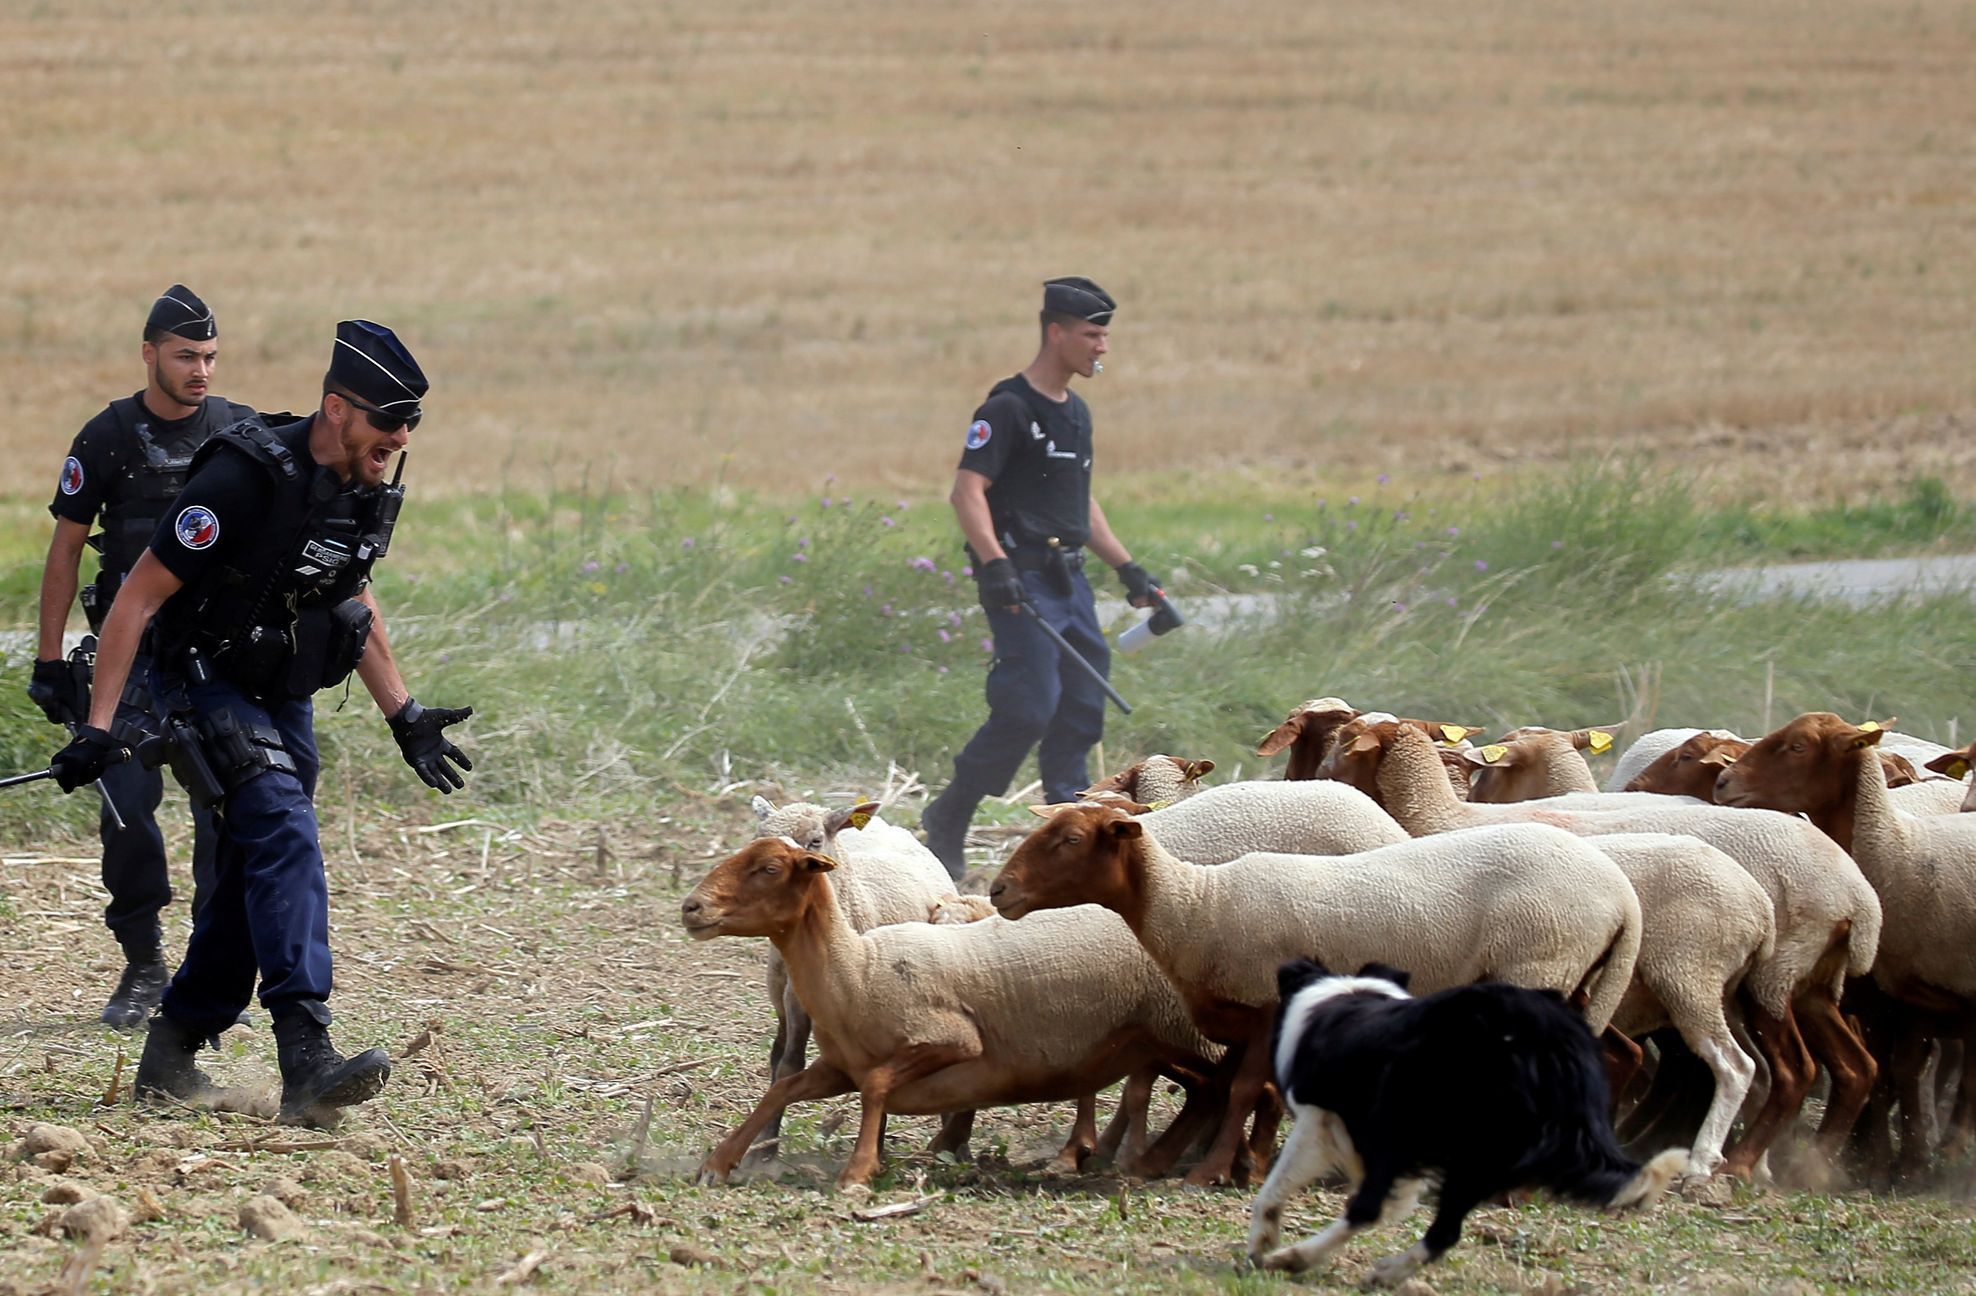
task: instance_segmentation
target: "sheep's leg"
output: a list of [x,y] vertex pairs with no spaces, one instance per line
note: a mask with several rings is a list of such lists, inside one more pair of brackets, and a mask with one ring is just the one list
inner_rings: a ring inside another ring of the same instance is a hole
[[1688,1177],[1706,1178],[1723,1162],[1723,1145],[1754,1080],[1755,1062],[1738,1047],[1724,1017],[1720,1000],[1711,1001],[1695,1021],[1680,1006],[1672,1009],[1684,1019],[1683,1038],[1715,1075],[1714,1094],[1707,1113],[1690,1149]]
[[1143,1154],[1122,1166],[1127,1172],[1143,1178],[1157,1178],[1169,1173],[1180,1157],[1202,1137],[1217,1127],[1222,1110],[1220,1103],[1225,1091],[1221,1078],[1211,1073],[1194,1081],[1182,1081],[1187,1093],[1182,1108],[1166,1130]]
[[[780,979],[780,993],[777,999],[777,1031],[770,1055],[770,1077],[772,1083],[800,1073],[804,1069],[812,1022],[787,977],[781,959],[771,960],[768,983],[773,994]],[[777,1112],[766,1126],[746,1158],[751,1165],[773,1160],[779,1153],[781,1113]]]
[[1095,1119],[1096,1099],[1094,1093],[1078,1097],[1072,1131],[1067,1142],[1045,1169],[1045,1173],[1075,1174],[1081,1169],[1084,1159],[1091,1155],[1097,1145],[1097,1133]]
[[1158,1075],[1157,1067],[1146,1066],[1130,1074],[1122,1086],[1119,1103],[1112,1117],[1098,1137],[1095,1152],[1115,1164],[1136,1162],[1145,1152],[1146,1131],[1151,1098]]
[[1259,1013],[1259,1026],[1252,1028],[1249,1040],[1229,1047],[1229,1053],[1240,1055],[1231,1082],[1221,1125],[1214,1142],[1203,1160],[1190,1171],[1184,1181],[1188,1186],[1202,1187],[1232,1183],[1237,1155],[1243,1148],[1248,1120],[1270,1079],[1271,1053],[1269,1046],[1270,1018]]
[[1645,1055],[1641,1045],[1609,1024],[1601,1034],[1599,1040],[1609,1088],[1611,1111],[1615,1115],[1619,1097],[1644,1063]]
[[1959,1164],[1976,1145],[1976,1028],[1971,1028],[1967,1037],[1958,1041],[1944,1041],[1940,1076],[1953,1091],[1954,1104],[1951,1112],[1943,1122],[1942,1156],[1946,1164]]
[[838,1177],[838,1187],[843,1188],[866,1184],[876,1173],[879,1161],[879,1144],[886,1113],[886,1100],[892,1091],[947,1067],[979,1057],[979,1049],[947,1044],[919,1044],[910,1046],[867,1073],[859,1085],[862,1102],[861,1120],[852,1156]]
[[1812,1084],[1815,1066],[1797,1029],[1794,1015],[1788,1004],[1782,1016],[1774,1016],[1751,997],[1747,1000],[1745,1021],[1771,1073],[1771,1084],[1760,1109],[1747,1125],[1742,1136],[1730,1148],[1721,1170],[1746,1180],[1756,1176],[1758,1166],[1785,1124],[1796,1114]]
[[703,1185],[723,1183],[762,1128],[793,1102],[829,1097],[848,1092],[856,1087],[849,1075],[838,1068],[820,1061],[795,1075],[778,1081],[771,1086],[743,1124],[727,1136],[709,1155],[700,1168],[697,1181]]
[[1255,1173],[1263,1173],[1268,1169],[1275,1154],[1277,1136],[1285,1110],[1274,1083],[1267,1083],[1254,1109],[1248,1144],[1248,1148]]
[[928,1153],[937,1156],[943,1153],[953,1156],[957,1161],[966,1162],[971,1160],[970,1141],[976,1112],[970,1109],[944,1114],[940,1128],[926,1149]]
[[1830,1092],[1813,1147],[1828,1164],[1835,1163],[1873,1088],[1879,1068],[1871,1053],[1845,1020],[1831,991],[1822,985],[1801,997],[1795,1007],[1805,1043],[1813,1057],[1830,1071]]
[[1900,1148],[1894,1171],[1896,1181],[1913,1185],[1927,1172],[1930,1150],[1923,1126],[1922,1108],[1927,1102],[1922,1077],[1930,1042],[1921,1032],[1918,1023],[1910,1023],[1910,1027],[1896,1039],[1889,1066],[1899,1107]]
[[1282,1209],[1287,1202],[1310,1183],[1333,1168],[1329,1147],[1318,1131],[1319,1125],[1329,1114],[1316,1109],[1306,1109],[1306,1114],[1294,1122],[1281,1153],[1264,1182],[1252,1207],[1248,1244],[1248,1256],[1251,1264],[1260,1265],[1266,1252],[1274,1249],[1280,1237]]

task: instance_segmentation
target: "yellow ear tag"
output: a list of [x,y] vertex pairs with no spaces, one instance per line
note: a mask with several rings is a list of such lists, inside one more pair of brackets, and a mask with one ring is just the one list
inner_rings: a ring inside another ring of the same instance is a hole
[[1590,733],[1590,750],[1595,754],[1603,754],[1611,749],[1613,741],[1611,733],[1593,729]]
[[1967,776],[1971,768],[1970,763],[1963,760],[1958,760],[1950,765],[1946,771],[1950,778],[1960,780]]
[[859,812],[851,815],[848,821],[850,827],[861,830],[871,822],[872,816],[865,812]]
[[1881,728],[1878,722],[1869,720],[1862,723],[1858,728],[1863,732],[1878,732]]
[[1458,744],[1466,739],[1468,731],[1464,726],[1447,724],[1439,727],[1446,743],[1450,745]]
[[1154,802],[1148,807],[1149,812],[1163,809],[1173,804],[1172,799],[1162,799]]
[[1497,744],[1491,744],[1480,749],[1479,753],[1484,761],[1492,764],[1503,756],[1507,749],[1505,745]]

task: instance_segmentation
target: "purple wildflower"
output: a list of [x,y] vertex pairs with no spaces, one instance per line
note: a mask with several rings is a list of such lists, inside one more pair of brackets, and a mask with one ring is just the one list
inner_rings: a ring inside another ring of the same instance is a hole
[[795,552],[791,557],[792,562],[800,563],[804,563],[808,561],[808,555],[802,552]]
[[1390,480],[1389,474],[1383,472],[1377,475],[1376,480],[1377,484],[1382,485],[1388,484]]
[[694,537],[689,536],[682,539],[681,544],[682,549],[691,550],[695,548],[697,543]]
[[1356,530],[1358,526],[1358,521],[1355,519],[1349,519],[1346,524],[1348,530]]
[[937,565],[932,558],[924,556],[919,556],[909,560],[909,566],[916,570],[931,572],[936,570]]
[[1267,522],[1274,522],[1274,515],[1270,512],[1265,512],[1263,515],[1263,520]]
[[1477,558],[1474,562],[1475,569],[1479,572],[1485,572],[1489,569],[1489,565],[1486,560]]
[[1551,544],[1552,551],[1561,550],[1564,546],[1564,541],[1561,539],[1554,539]]
[[888,515],[881,515],[879,520],[882,525],[888,528],[896,526],[896,520]]
[[583,563],[579,569],[582,574],[592,574],[600,569],[601,564],[595,560],[590,560]]
[[791,577],[785,574],[778,577],[779,584],[783,585],[787,585],[791,584]]
[[1460,533],[1459,527],[1450,525],[1446,530],[1449,537],[1458,537]]
[[993,643],[992,638],[984,637],[980,642],[980,647],[983,652],[993,652]]
[[1348,503],[1353,506],[1360,504],[1360,498],[1356,494],[1349,497]]
[[800,537],[796,543],[798,549],[805,549],[809,547],[810,543],[810,539],[806,537]]
[[961,570],[961,574],[966,577],[973,577],[975,573],[971,565],[964,565]]
[[615,574],[623,574],[629,571],[629,564],[625,562],[620,562],[615,565],[614,570]]
[[827,495],[821,498],[821,508],[828,509],[833,506],[833,501],[831,497]]
[[937,636],[942,644],[951,642],[952,637],[949,631],[944,628],[937,630]]

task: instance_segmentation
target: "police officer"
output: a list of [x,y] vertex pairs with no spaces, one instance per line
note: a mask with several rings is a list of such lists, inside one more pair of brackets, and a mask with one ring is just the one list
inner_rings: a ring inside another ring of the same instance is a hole
[[1087,551],[1116,570],[1134,606],[1150,606],[1155,582],[1114,535],[1090,486],[1093,446],[1091,412],[1069,382],[1101,371],[1116,302],[1087,277],[1047,280],[1040,319],[1041,345],[1027,369],[995,385],[970,423],[950,499],[968,548],[994,641],[994,661],[985,686],[990,716],[955,759],[955,777],[922,814],[928,846],[957,880],[965,870],[964,838],[974,810],[982,797],[1002,794],[1032,747],[1036,747],[1039,772],[1049,802],[1071,801],[1090,783],[1086,754],[1102,737],[1105,694],[1068,660],[1036,623],[1039,619],[1057,630],[1098,671],[1107,673],[1110,659],[1083,568]]
[[195,456],[189,480],[126,579],[103,630],[89,721],[51,763],[65,790],[85,784],[128,752],[108,730],[116,697],[147,624],[152,636],[151,688],[168,719],[175,771],[194,798],[217,800],[217,874],[212,895],[195,920],[189,947],[152,1023],[133,1086],[140,1097],[203,1098],[213,1082],[193,1064],[196,1051],[234,1021],[255,990],[255,971],[279,1047],[282,1122],[310,1123],[376,1094],[389,1075],[389,1058],[378,1048],[345,1059],[330,1042],[331,958],[327,940],[327,889],[312,797],[319,769],[310,696],[357,673],[385,716],[406,760],[428,785],[447,793],[472,764],[442,733],[472,710],[425,709],[411,698],[399,674],[369,582],[371,566],[387,550],[403,490],[385,472],[420,419],[427,380],[407,349],[388,327],[356,319],[339,323],[318,409],[301,420],[251,418],[221,431]]
[[[79,725],[88,713],[87,666],[63,659],[63,630],[78,588],[81,553],[86,542],[101,554],[96,579],[80,592],[89,630],[96,633],[117,591],[184,483],[192,455],[213,433],[255,412],[209,392],[218,350],[216,320],[201,298],[176,283],[154,301],[145,325],[141,354],[148,376],[144,391],[113,402],[83,426],[71,445],[49,510],[56,520],[41,582],[38,646],[29,694],[54,724]],[[125,968],[100,1017],[112,1027],[135,1028],[154,1010],[170,976],[163,960],[160,911],[173,898],[164,841],[156,816],[163,792],[163,776],[134,762],[111,767],[103,779],[107,801],[100,819],[102,881],[110,896],[104,920],[124,952]],[[145,684],[148,662],[141,652],[115,712],[114,731],[128,740],[155,725]],[[211,889],[213,828],[205,810],[194,809],[193,912]]]

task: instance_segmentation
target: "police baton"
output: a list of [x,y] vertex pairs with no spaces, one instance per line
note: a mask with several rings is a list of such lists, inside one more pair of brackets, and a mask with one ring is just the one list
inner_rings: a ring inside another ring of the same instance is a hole
[[1104,675],[1085,658],[1053,627],[1042,616],[1033,603],[1025,596],[1022,606],[1044,632],[1066,656],[1085,672],[1103,691],[1108,698],[1125,714],[1131,715],[1133,708],[1110,684]]
[[[38,771],[0,778],[0,789],[32,782],[55,778],[55,772],[52,766]],[[103,805],[112,817],[118,830],[123,830],[126,826],[103,780],[97,779],[96,784]]]

